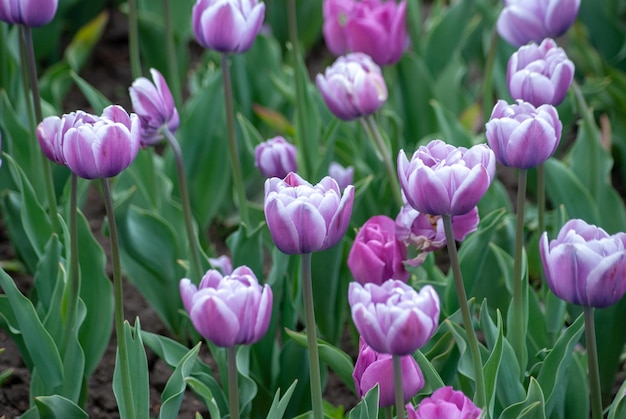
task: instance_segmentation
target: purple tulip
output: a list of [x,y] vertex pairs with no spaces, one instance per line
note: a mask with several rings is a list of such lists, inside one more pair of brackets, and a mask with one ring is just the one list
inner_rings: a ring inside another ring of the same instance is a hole
[[370,57],[362,53],[353,53],[338,58],[332,65],[326,69],[324,75],[318,74],[316,78],[316,84],[323,98],[329,109],[334,115],[343,120],[351,120],[372,114],[378,110],[388,98],[388,91],[380,67],[372,61]]
[[80,111],[67,114],[60,118],[56,116],[47,117],[39,125],[37,129],[37,136],[43,152],[49,159],[57,163],[66,165],[78,176],[88,179],[111,177],[116,176],[133,162],[138,152],[140,141],[140,125],[139,118],[134,114],[129,115],[121,106],[113,105],[104,109],[103,114],[99,117]]
[[489,121],[486,125],[486,134],[487,140],[494,153],[498,162],[506,166],[521,169],[526,169],[538,166],[547,160],[555,152],[561,136],[562,126],[556,108],[551,105],[542,105],[536,108],[529,103],[519,100],[516,104],[510,105],[500,99],[494,107]]
[[379,0],[325,0],[323,6],[324,23],[323,28],[323,33],[328,49],[336,55],[342,55],[349,52],[361,52],[367,54],[380,66],[390,65],[399,61],[408,45],[408,39],[405,26],[406,4],[404,0],[397,4],[394,0],[383,1]]
[[317,185],[313,186],[293,172],[286,176],[284,180],[277,178],[267,179],[265,183],[265,196],[264,209],[266,221],[272,237],[278,249],[287,254],[304,254],[328,249],[338,243],[344,235],[347,229],[351,215],[354,198],[354,188],[351,184],[345,189],[342,195],[336,181],[329,177],[325,177]]
[[293,144],[288,143],[283,137],[277,136],[255,146],[255,165],[264,177],[268,178],[275,177],[284,178],[288,173],[297,171],[296,148]]
[[329,164],[328,176],[336,180],[339,186],[343,191],[348,185],[353,185],[354,171],[354,166],[349,166],[344,168],[341,164],[333,161]]
[[262,26],[265,12],[265,4],[256,0],[198,0],[194,6],[192,12],[193,29],[198,43],[205,48],[214,50],[224,53],[243,53],[251,47]]
[[574,75],[574,64],[568,58],[563,49],[558,47],[552,39],[547,38],[542,41],[540,45],[534,43],[520,47],[509,59],[507,69],[507,79],[509,91],[513,99],[529,102],[535,106],[550,104],[556,106],[563,102]]
[[142,147],[153,145],[164,139],[160,129],[166,127],[173,135],[179,127],[179,115],[169,88],[162,74],[156,69],[150,70],[152,76],[153,82],[144,77],[137,78],[129,89],[131,99],[134,111],[139,117],[141,124],[141,143]]
[[540,251],[547,283],[552,292],[560,298],[570,303],[590,307],[603,308],[614,304],[621,299],[626,291],[626,234],[621,232],[611,236],[601,228],[588,224],[582,220],[575,219],[567,222],[561,229],[556,239],[549,242],[547,232],[543,233],[539,242]]
[[505,6],[497,19],[497,30],[501,37],[511,44],[517,47],[524,45],[531,41],[540,42],[546,38],[556,38],[564,34],[575,21],[579,10],[580,0],[505,0]]
[[[359,352],[354,368],[353,375],[357,396],[361,398],[378,383],[379,387],[379,407],[386,407],[394,405],[394,378],[392,356],[388,354],[382,354],[377,352],[366,344],[364,340],[360,337]],[[401,356],[402,378],[402,384],[404,400],[406,403],[424,387],[424,379],[421,370],[412,355]]]
[[58,4],[58,0],[0,0],[0,20],[12,24],[19,24],[34,27],[39,27],[48,24],[55,16]]
[[468,149],[461,147],[457,148],[440,140],[434,140],[425,146],[421,146],[413,155],[410,162],[402,149],[398,156],[398,174],[401,187],[409,204],[419,212],[434,215],[460,215],[465,214],[474,208],[488,189],[495,175],[495,158],[492,150],[484,144],[476,145]]
[[407,282],[409,275],[403,263],[407,256],[407,249],[405,244],[396,238],[395,223],[390,217],[379,215],[370,218],[361,228],[357,234],[347,260],[348,266],[355,280],[362,284],[371,282],[379,285],[390,279],[395,279]]
[[261,339],[267,331],[271,317],[273,296],[271,289],[267,284],[261,286],[253,272],[246,266],[237,267],[230,275],[223,276],[216,270],[208,270],[202,279],[198,288],[187,278],[182,279],[179,285],[181,298],[195,328],[202,336],[220,347],[230,347],[240,344],[252,344]]
[[401,281],[395,280],[388,280],[379,285],[372,283],[362,285],[356,282],[350,282],[348,299],[351,307],[352,318],[359,333],[368,345],[378,352],[394,355],[406,355],[410,354],[425,344],[435,333],[438,323],[440,311],[440,304],[439,297],[432,286],[426,285],[419,293],[413,288]]
[[424,419],[443,418],[466,419],[476,419],[481,415],[482,411],[463,392],[454,390],[451,386],[447,386],[438,389],[433,392],[431,396],[422,400],[419,405],[416,412],[412,406],[407,406],[407,419]]
[[226,255],[222,255],[216,258],[207,258],[212,267],[217,269],[221,271],[223,275],[229,275],[233,272],[233,268],[231,258]]

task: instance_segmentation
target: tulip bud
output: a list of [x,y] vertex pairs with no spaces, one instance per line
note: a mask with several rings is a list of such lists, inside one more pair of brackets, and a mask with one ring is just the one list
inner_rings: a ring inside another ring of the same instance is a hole
[[329,177],[324,177],[317,185],[313,186],[293,172],[283,179],[275,178],[267,179],[265,183],[265,197],[264,208],[265,216],[270,233],[278,249],[287,254],[304,254],[328,249],[338,243],[344,235],[347,229],[351,215],[354,197],[354,188],[351,184],[344,191],[342,195],[335,180]]
[[223,275],[229,275],[233,272],[233,268],[231,258],[226,255],[222,255],[216,258],[207,258],[212,267],[217,269],[221,271]]
[[345,168],[336,162],[331,162],[329,166],[328,175],[332,178],[336,180],[339,186],[343,191],[348,185],[353,185],[354,171],[354,167],[352,166],[345,167]]
[[288,143],[283,137],[278,136],[270,139],[260,144],[255,147],[255,165],[264,177],[269,178],[273,177],[284,178],[290,172],[297,172],[296,147],[292,144]]
[[454,390],[451,386],[446,386],[438,389],[433,392],[431,396],[422,400],[419,405],[416,412],[412,406],[407,410],[407,419],[421,419],[444,418],[473,419],[479,418],[482,412],[463,392]]
[[141,124],[141,145],[144,147],[156,144],[163,139],[163,134],[159,131],[165,126],[173,135],[179,126],[179,116],[170,90],[162,74],[156,69],[150,70],[152,76],[153,82],[144,77],[137,78],[129,89],[131,99],[134,111],[139,117]]
[[507,79],[509,91],[513,99],[526,101],[536,106],[547,104],[557,106],[564,100],[568,89],[572,82],[574,74],[574,64],[568,58],[563,49],[558,47],[552,39],[547,38],[543,40],[539,46],[534,43],[520,47],[509,59],[507,69]]
[[198,288],[188,279],[182,279],[179,286],[183,303],[196,330],[204,337],[220,347],[229,347],[240,344],[252,344],[261,339],[267,331],[271,317],[273,296],[271,289],[267,284],[261,286],[253,272],[246,266],[237,267],[230,275],[223,276],[217,270],[209,270],[202,279]]
[[12,24],[19,24],[34,27],[39,27],[48,24],[55,16],[58,4],[58,0],[19,0],[15,1],[9,0],[4,0],[0,2],[0,20]]
[[[360,337],[359,352],[354,368],[353,377],[358,398],[362,397],[378,383],[379,389],[379,407],[384,407],[393,406],[395,402],[393,365],[392,356],[388,354],[382,354],[377,352],[366,344],[364,340]],[[404,401],[407,402],[423,388],[424,384],[424,380],[423,375],[417,363],[412,355],[406,355],[401,357],[402,379],[402,386]]]
[[339,118],[345,120],[350,120],[369,115],[377,111],[387,99],[388,95],[387,88],[380,67],[373,62],[369,56],[361,53],[353,53],[338,58],[331,67],[327,68],[324,75],[318,74],[316,78],[316,84],[330,111]]
[[619,301],[626,292],[626,234],[621,232],[611,236],[601,228],[588,224],[582,220],[575,219],[567,222],[561,229],[556,239],[548,242],[548,236],[545,231],[540,239],[539,248],[547,283],[552,292],[560,298],[570,303],[589,307],[602,308],[612,305]]
[[193,29],[198,43],[205,48],[214,50],[224,53],[243,53],[251,47],[262,26],[265,12],[265,4],[256,0],[198,0],[194,6],[192,11]]
[[499,99],[493,110],[489,121],[486,125],[486,134],[487,140],[495,155],[497,161],[506,166],[521,169],[526,169],[538,166],[547,160],[556,150],[561,136],[562,126],[556,109],[551,105],[543,105],[537,108],[529,103],[518,101],[515,105],[510,105]]

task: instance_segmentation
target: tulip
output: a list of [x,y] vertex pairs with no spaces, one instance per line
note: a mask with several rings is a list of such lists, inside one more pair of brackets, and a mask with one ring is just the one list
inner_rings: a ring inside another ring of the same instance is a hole
[[487,140],[494,153],[498,162],[506,166],[521,169],[526,169],[538,166],[544,162],[555,152],[561,136],[562,124],[559,119],[557,110],[551,105],[542,105],[536,108],[529,103],[518,100],[517,104],[510,105],[500,99],[494,107],[489,121],[486,125],[486,134]]
[[323,33],[328,49],[336,55],[342,55],[348,52],[361,52],[367,54],[380,66],[390,65],[399,61],[408,45],[405,23],[406,9],[406,0],[397,3],[393,0],[384,1],[378,0],[365,0],[359,1],[349,0],[325,0],[323,6],[324,23],[323,28]]
[[398,156],[398,175],[402,189],[409,204],[419,212],[434,215],[460,215],[465,214],[474,208],[490,186],[495,174],[495,160],[493,151],[484,144],[476,145],[468,149],[461,147],[457,148],[440,140],[433,140],[426,146],[421,146],[413,155],[410,162],[402,149]]
[[540,45],[534,43],[520,47],[509,59],[507,69],[507,80],[509,91],[514,100],[520,99],[530,103],[537,107],[544,104],[558,105],[564,101],[568,89],[572,82],[574,73],[574,64],[568,58],[563,49],[558,47],[552,39],[547,38],[542,41]]
[[260,144],[255,147],[255,165],[264,177],[268,178],[275,177],[284,178],[288,173],[297,171],[296,148],[293,144],[288,143],[283,137],[278,136],[270,139]]
[[[382,354],[377,352],[366,344],[364,340],[360,337],[359,352],[354,368],[353,377],[358,398],[362,397],[378,383],[379,389],[379,407],[385,407],[394,405],[394,378],[392,360],[392,356],[388,354]],[[404,400],[406,403],[424,387],[424,379],[421,370],[412,355],[401,356],[402,376],[402,388]]]
[[162,74],[157,69],[150,69],[153,82],[144,77],[137,78],[129,89],[131,99],[134,111],[139,117],[141,124],[141,143],[142,147],[150,146],[155,144],[163,139],[163,135],[160,131],[165,127],[174,135],[179,125],[179,116],[170,90]]
[[230,347],[240,344],[252,344],[261,339],[267,331],[271,317],[273,296],[271,289],[267,284],[261,286],[253,272],[247,266],[242,266],[235,269],[230,275],[224,276],[216,270],[207,271],[197,288],[187,277],[181,280],[179,286],[183,303],[196,330],[204,337],[220,347]]
[[329,177],[323,178],[317,185],[313,186],[293,172],[286,176],[284,180],[277,178],[267,179],[265,183],[265,196],[264,209],[266,221],[272,237],[278,249],[287,254],[304,254],[328,249],[338,243],[346,232],[351,215],[354,198],[354,188],[351,184],[345,189],[342,195],[336,181]]
[[207,258],[211,266],[221,271],[223,275],[229,275],[233,272],[233,268],[231,258],[226,255],[222,255],[216,258]]
[[511,44],[517,47],[524,45],[531,41],[539,42],[546,38],[556,38],[564,34],[575,21],[579,10],[580,0],[505,0],[505,6],[497,19],[497,30],[501,37]]
[[482,412],[463,392],[454,390],[451,386],[446,386],[438,389],[433,392],[431,396],[422,400],[419,405],[416,412],[412,406],[406,410],[408,411],[407,419],[413,419],[452,418],[457,419],[475,419],[479,417]]
[[67,114],[60,118],[56,116],[47,117],[39,125],[37,129],[37,136],[44,155],[54,162],[65,165],[77,175],[86,179],[103,178],[116,176],[133,162],[138,152],[140,140],[140,123],[136,114],[129,115],[121,106],[113,105],[104,109],[103,114],[99,117],[80,111]]
[[370,282],[379,285],[391,278],[407,282],[409,274],[406,270],[403,262],[407,257],[406,245],[396,238],[395,223],[391,218],[383,215],[371,217],[361,228],[357,234],[347,260],[348,266],[355,280],[362,284]]
[[243,53],[251,47],[262,26],[265,12],[265,4],[256,0],[198,0],[193,7],[192,13],[193,29],[198,43],[205,48],[214,50],[224,53]]
[[328,175],[332,178],[336,180],[339,186],[342,190],[346,188],[349,185],[353,184],[354,172],[354,167],[352,166],[344,167],[340,164],[336,162],[331,162],[329,166]]
[[359,333],[367,344],[376,351],[382,353],[401,356],[410,354],[425,344],[434,334],[437,327],[440,311],[440,304],[439,297],[432,286],[424,286],[419,293],[413,288],[401,281],[395,280],[388,280],[379,285],[372,283],[362,285],[356,282],[350,283],[348,299],[351,309],[352,318]]
[[39,27],[48,24],[55,16],[58,4],[58,0],[0,0],[0,20],[12,24],[19,24],[31,27]]
[[380,67],[368,56],[361,53],[353,53],[338,58],[332,65],[326,69],[324,75],[318,74],[316,78],[316,84],[326,104],[331,112],[339,118],[346,121],[373,114],[384,104],[388,96],[387,88]]
[[601,228],[588,224],[582,220],[575,219],[567,222],[561,229],[556,239],[549,242],[547,232],[542,234],[539,245],[547,284],[554,294],[567,302],[588,307],[603,308],[614,304],[621,299],[626,291],[626,234],[621,232],[611,236]]

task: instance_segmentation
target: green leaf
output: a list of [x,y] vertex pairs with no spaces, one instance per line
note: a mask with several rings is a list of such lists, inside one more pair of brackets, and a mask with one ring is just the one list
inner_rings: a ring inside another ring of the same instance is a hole
[[199,342],[195,347],[190,350],[179,362],[167,383],[161,395],[162,404],[159,413],[159,417],[164,419],[177,417],[186,387],[186,380],[189,376],[196,360],[201,344]]
[[414,353],[414,357],[420,368],[424,377],[425,383],[433,390],[437,388],[446,386],[444,382],[437,371],[423,353],[419,349]]
[[192,376],[185,378],[186,384],[197,394],[204,403],[208,410],[211,418],[221,418],[220,410],[216,401],[210,389],[205,383],[198,379]]
[[64,53],[65,59],[73,71],[77,73],[83,68],[95,46],[101,38],[107,25],[109,19],[109,15],[107,11],[103,11],[79,30],[73,38],[71,43],[67,46]]
[[617,392],[617,393],[609,408],[608,419],[618,419],[626,417],[626,381],[624,381]]
[[530,377],[530,381],[526,399],[521,402],[508,406],[500,415],[499,419],[516,419],[520,418],[537,419],[545,419],[546,415],[544,408],[545,405],[543,392],[541,387],[534,377]]
[[100,115],[104,109],[111,104],[110,100],[108,99],[99,91],[89,83],[77,74],[71,71],[70,75],[85,97],[88,101],[92,108],[95,114]]
[[504,340],[503,331],[503,323],[501,314],[499,310],[497,310],[497,339],[489,357],[485,363],[483,369],[485,384],[485,391],[487,398],[487,404],[489,412],[489,417],[493,417],[493,413],[495,402],[499,372],[503,357]]
[[280,419],[284,417],[284,414],[292,394],[297,384],[297,379],[287,390],[283,396],[284,397],[280,397],[280,388],[278,388],[267,416],[268,419]]
[[349,415],[349,419],[377,419],[379,411],[378,403],[379,399],[379,387],[377,383],[372,389],[370,389],[357,405],[351,410]]
[[430,103],[433,108],[444,139],[448,143],[458,147],[464,147],[469,148],[473,146],[473,141],[471,133],[462,126],[457,117],[454,115],[439,102],[432,99]]
[[58,395],[52,395],[50,396],[44,396],[34,397],[35,404],[41,419],[65,419],[69,418],[76,419],[87,418],[89,417],[87,413],[72,401]]

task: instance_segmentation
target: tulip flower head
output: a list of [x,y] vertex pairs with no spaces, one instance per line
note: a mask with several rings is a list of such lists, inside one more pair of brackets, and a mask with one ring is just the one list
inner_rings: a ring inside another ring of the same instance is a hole
[[31,27],[39,27],[48,24],[55,16],[58,4],[58,0],[0,0],[0,20],[10,24],[19,24]]
[[137,155],[140,142],[140,122],[136,114],[128,114],[121,106],[113,105],[104,109],[103,114],[99,117],[80,111],[67,114],[60,118],[56,116],[47,117],[40,123],[37,129],[37,136],[44,155],[56,163],[65,165],[77,175],[86,179],[103,178],[116,176],[133,162]]
[[223,275],[230,275],[233,271],[232,261],[228,255],[222,255],[216,258],[207,258],[212,267],[217,269],[222,272]]
[[355,280],[362,284],[370,282],[380,284],[390,279],[396,279],[407,282],[409,274],[404,265],[407,255],[406,245],[396,238],[395,223],[391,218],[383,215],[371,217],[361,228],[356,236],[348,257],[347,264]]
[[297,172],[296,147],[292,144],[287,142],[283,137],[277,136],[257,145],[254,150],[255,158],[255,165],[264,177],[269,178],[274,177],[283,178],[291,172]]
[[156,144],[163,139],[163,135],[160,131],[165,126],[173,135],[179,127],[179,116],[170,90],[162,74],[156,69],[150,69],[153,81],[152,83],[146,77],[140,77],[135,80],[129,90],[134,112],[139,116],[141,124],[141,145],[144,147]]
[[468,213],[476,206],[489,187],[495,175],[495,159],[493,151],[484,144],[476,145],[468,149],[449,145],[440,140],[434,140],[425,146],[421,146],[413,155],[410,162],[402,149],[398,156],[398,175],[401,187],[408,203],[419,212],[434,215],[460,215]]
[[579,10],[580,0],[504,0],[505,6],[498,17],[497,24],[498,33],[509,43],[517,47],[524,45],[531,41],[540,42],[546,38],[556,38],[564,34],[575,21]]
[[268,328],[272,310],[273,295],[271,289],[267,284],[261,286],[253,272],[246,266],[237,267],[230,275],[223,276],[218,270],[208,270],[197,287],[187,278],[181,280],[179,286],[183,303],[196,330],[204,337],[220,347],[229,347],[240,344],[251,344],[256,342],[264,336]]
[[[362,397],[377,384],[379,385],[379,407],[386,407],[394,405],[394,377],[392,356],[388,354],[382,354],[377,352],[366,344],[364,340],[360,337],[359,351],[353,372],[353,377],[358,398]],[[417,363],[412,355],[406,355],[401,357],[402,377],[402,385],[404,401],[407,402],[421,390],[424,386],[424,380],[423,375]]]
[[473,403],[463,392],[454,390],[451,386],[446,386],[438,389],[433,392],[431,396],[422,400],[419,405],[417,411],[411,406],[407,410],[407,419],[413,419],[451,418],[460,419],[475,419],[480,417],[482,410]]
[[347,121],[372,114],[378,110],[388,98],[388,91],[380,67],[367,55],[360,53],[353,53],[338,58],[332,65],[326,69],[324,75],[318,74],[316,78],[316,84],[326,104],[331,112],[340,119]]
[[575,68],[573,63],[568,58],[564,50],[558,47],[552,39],[548,38],[542,41],[540,45],[534,43],[520,47],[509,59],[507,69],[507,80],[509,91],[513,99],[526,101],[537,107],[544,104],[559,105],[565,99],[567,91],[572,82]]
[[302,254],[320,251],[330,248],[339,242],[346,232],[351,215],[354,198],[354,187],[350,184],[342,194],[336,181],[329,177],[323,178],[317,185],[313,186],[296,174],[292,172],[283,179],[277,178],[267,179],[265,183],[265,196],[264,209],[266,221],[272,237],[278,249],[287,254]]
[[344,167],[340,164],[334,161],[329,164],[328,176],[336,180],[339,186],[343,191],[348,185],[353,185],[354,171],[354,167],[352,166]]
[[557,110],[551,105],[542,105],[536,108],[530,103],[519,101],[515,104],[511,105],[500,99],[494,107],[489,121],[486,125],[486,134],[487,140],[494,153],[498,162],[506,166],[521,169],[526,169],[538,166],[547,160],[555,152],[561,137],[562,127]]
[[560,298],[570,303],[589,307],[602,308],[612,305],[619,301],[626,292],[626,233],[611,235],[599,227],[587,224],[584,220],[575,219],[567,222],[561,229],[556,239],[549,241],[547,232],[543,233],[539,242],[540,252],[547,283],[552,292]]
[[251,47],[261,29],[265,13],[265,4],[256,0],[198,0],[195,4],[192,11],[193,30],[198,43],[205,48],[214,50],[224,53],[243,53]]
[[350,285],[348,298],[351,309],[352,318],[359,333],[367,344],[377,352],[395,355],[408,355],[423,346],[434,334],[438,325],[440,310],[440,302],[439,297],[432,286],[424,286],[419,293],[410,286],[399,280],[388,280],[379,285],[372,283],[360,284],[353,281]]

